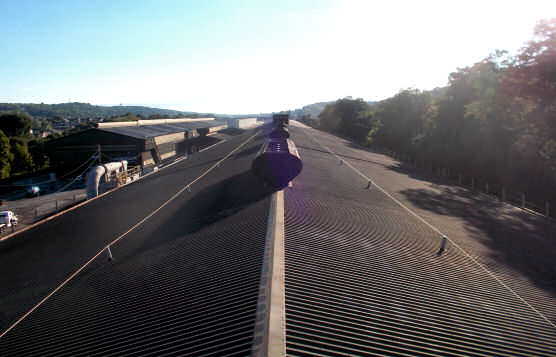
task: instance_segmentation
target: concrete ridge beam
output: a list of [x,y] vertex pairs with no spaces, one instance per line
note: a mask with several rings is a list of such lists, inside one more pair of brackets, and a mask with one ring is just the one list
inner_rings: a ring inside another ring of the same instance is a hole
[[285,274],[284,251],[284,190],[274,192],[271,198],[265,247],[261,276],[252,348],[252,356],[286,356],[285,296]]

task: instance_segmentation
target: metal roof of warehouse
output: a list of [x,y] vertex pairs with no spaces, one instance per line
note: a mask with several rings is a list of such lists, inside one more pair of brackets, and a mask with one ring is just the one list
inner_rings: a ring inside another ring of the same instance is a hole
[[194,130],[202,128],[207,128],[224,125],[224,122],[213,120],[208,121],[204,121],[188,122],[168,124],[144,125],[134,126],[98,128],[100,130],[141,139],[147,139],[159,136]]
[[[556,356],[556,286],[554,238],[556,223],[501,203],[492,198],[432,177],[380,154],[359,148],[326,133],[293,125],[288,128],[303,161],[303,170],[283,192],[282,217],[278,218],[278,194],[255,177],[250,167],[270,128],[257,136],[253,131],[231,137],[220,144],[104,196],[37,225],[0,244],[0,356],[147,355],[229,356],[270,355],[260,346],[268,339],[271,352],[283,351],[287,356],[381,356]],[[443,230],[451,241],[443,254],[437,254]],[[278,227],[271,224],[282,220],[283,240],[276,238]],[[267,288],[273,280],[283,283],[283,291]],[[140,127],[102,128],[111,132]],[[279,322],[270,330],[270,316]],[[105,248],[112,247],[109,261]]]

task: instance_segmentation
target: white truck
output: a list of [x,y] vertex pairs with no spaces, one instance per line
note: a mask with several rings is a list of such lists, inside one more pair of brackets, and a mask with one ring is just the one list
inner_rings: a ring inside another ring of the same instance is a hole
[[3,232],[6,228],[15,226],[18,222],[18,219],[16,215],[11,211],[0,211],[0,232]]

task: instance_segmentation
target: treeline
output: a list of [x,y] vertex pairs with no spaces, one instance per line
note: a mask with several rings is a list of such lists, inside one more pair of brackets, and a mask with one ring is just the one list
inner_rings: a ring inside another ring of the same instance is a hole
[[[166,119],[188,117],[194,118],[203,117],[213,117],[213,114],[208,114],[188,112],[187,113],[170,110],[142,107],[103,107],[80,103],[69,103],[56,105],[36,104],[0,104],[0,179],[5,179],[37,172],[49,167],[49,156],[47,141],[94,127],[94,122],[82,121],[78,123],[73,123],[73,127],[62,132],[52,129],[57,124],[69,121],[65,118],[88,117],[98,117],[102,115],[104,122],[145,120],[152,119]],[[43,132],[48,133],[47,137],[36,139],[32,132],[38,133]],[[115,114],[108,116],[109,113]]]
[[328,104],[333,103],[331,102],[321,102],[303,106],[302,108],[296,109],[290,112],[290,116],[291,115],[302,117],[304,116],[307,118],[317,118],[324,109]]
[[44,138],[36,139],[30,132],[33,125],[33,119],[28,113],[8,113],[0,115],[0,179],[4,179],[13,176],[20,175],[42,170],[48,166],[49,162],[49,158],[47,157],[45,144],[47,139]]
[[65,117],[98,118],[120,117],[130,113],[147,118],[152,115],[157,115],[169,118],[188,116],[197,113],[183,112],[174,110],[155,108],[140,106],[101,106],[84,103],[73,102],[73,103],[50,104],[16,103],[0,103],[0,113],[13,112],[26,112],[33,117],[40,118],[52,119],[57,116]]
[[[52,120],[48,119],[38,120],[27,113],[21,111],[19,112],[11,112],[0,114],[0,179],[4,179],[16,176],[23,175],[43,170],[49,166],[49,152],[47,144],[48,141],[63,136],[70,135],[94,127],[94,123],[90,122],[83,122],[76,125],[72,128],[61,133],[51,131],[53,124],[65,119],[57,114]],[[145,117],[129,112],[122,116],[114,116],[106,119],[107,122],[114,121],[131,121],[143,119],[162,119],[173,118],[167,115],[156,113]],[[50,133],[47,137],[41,138],[36,138],[31,132],[38,132],[45,131]],[[194,117],[201,115],[195,114]]]
[[174,116],[160,113],[156,113],[145,116],[131,112],[128,112],[123,115],[117,115],[106,118],[103,122],[117,122],[132,121],[141,120],[164,119],[174,119],[187,117],[188,118],[199,118],[214,117],[214,114],[210,114],[196,113],[189,112],[186,114],[180,112]]
[[480,62],[450,74],[448,87],[430,91],[422,91],[415,89],[404,89],[396,95],[373,106],[361,99],[345,98],[328,105],[319,116],[318,127],[353,139],[363,145],[377,145],[448,168],[452,172],[482,179],[504,187],[512,187],[535,196],[556,199],[556,19],[540,21],[535,28],[534,37],[513,57],[505,51],[498,51]]

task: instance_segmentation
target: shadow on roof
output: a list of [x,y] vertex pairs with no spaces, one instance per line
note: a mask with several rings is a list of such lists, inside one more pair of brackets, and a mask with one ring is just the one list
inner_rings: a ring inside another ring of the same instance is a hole
[[[181,195],[191,195],[191,199],[181,200],[182,204],[178,209],[174,209],[175,213],[166,219],[157,221],[156,227],[149,227],[147,223],[143,230],[146,235],[140,240],[142,244],[136,245],[131,239],[129,247],[122,247],[125,254],[137,254],[154,249],[182,238],[201,230],[213,228],[218,225],[223,224],[230,226],[230,231],[234,231],[234,226],[236,222],[228,220],[221,222],[222,220],[235,215],[252,205],[270,196],[274,191],[270,188],[265,188],[263,184],[251,171],[250,169],[239,174],[218,181],[210,185],[197,189],[194,185],[191,194],[186,191]],[[126,245],[125,239],[122,244]]]
[[522,274],[537,286],[556,297],[556,247],[554,240],[555,224],[545,219],[507,207],[501,203],[458,187],[434,185],[432,189],[407,189],[400,192],[405,198],[417,207],[437,214],[459,218],[463,221],[468,234],[491,249],[490,258]]

